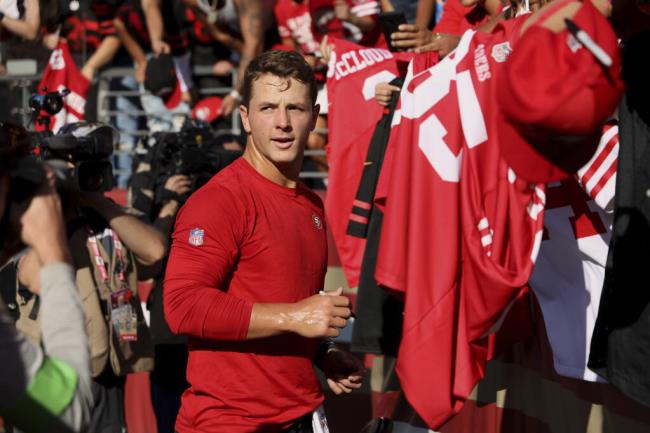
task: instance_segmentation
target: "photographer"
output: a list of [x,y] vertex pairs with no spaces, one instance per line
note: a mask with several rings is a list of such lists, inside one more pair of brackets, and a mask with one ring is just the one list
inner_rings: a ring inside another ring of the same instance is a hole
[[4,303],[0,300],[0,357],[3,367],[0,371],[0,416],[25,432],[71,432],[84,431],[89,420],[92,403],[90,380],[88,343],[84,331],[84,318],[81,303],[76,291],[70,253],[67,247],[60,199],[53,187],[52,178],[48,179],[30,200],[20,203],[16,203],[17,189],[13,180],[38,166],[18,167],[18,159],[26,160],[28,134],[22,127],[0,122],[0,216],[2,220],[2,256],[6,257],[14,252],[5,248],[11,242],[7,238],[15,226],[20,226],[20,240],[30,247],[38,264],[37,273],[40,279],[42,346],[32,344],[16,329]]
[[[63,126],[62,134],[43,140],[40,153],[50,164],[59,168],[60,188],[63,192],[65,217],[72,260],[76,271],[77,283],[86,316],[86,332],[89,336],[91,355],[92,390],[95,403],[90,427],[92,431],[122,431],[125,427],[124,402],[125,374],[142,371],[150,371],[153,367],[153,355],[150,335],[144,319],[136,289],[138,279],[148,279],[165,254],[165,242],[158,231],[129,214],[102,194],[112,183],[112,173],[108,159],[117,138],[115,130],[108,125],[79,123]],[[23,299],[21,303],[21,316],[17,323],[19,329],[32,330],[38,318],[38,299]],[[19,283],[33,292],[38,292],[31,277],[36,261],[31,251],[20,260],[17,271]]]

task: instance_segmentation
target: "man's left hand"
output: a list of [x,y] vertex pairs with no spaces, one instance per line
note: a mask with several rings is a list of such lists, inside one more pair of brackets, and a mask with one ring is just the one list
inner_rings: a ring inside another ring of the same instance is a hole
[[351,392],[355,389],[359,389],[362,385],[364,375],[366,371],[361,361],[356,357],[350,353],[336,348],[331,348],[326,354],[323,361],[323,371],[327,379],[327,382],[331,390],[337,395]]

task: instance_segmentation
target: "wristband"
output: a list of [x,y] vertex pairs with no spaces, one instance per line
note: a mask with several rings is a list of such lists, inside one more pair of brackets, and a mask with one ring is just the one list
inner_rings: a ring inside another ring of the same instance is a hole
[[5,16],[5,13],[4,12],[0,12],[0,22],[2,22]]
[[241,101],[241,96],[239,92],[235,89],[233,89],[229,94],[232,98],[239,102]]

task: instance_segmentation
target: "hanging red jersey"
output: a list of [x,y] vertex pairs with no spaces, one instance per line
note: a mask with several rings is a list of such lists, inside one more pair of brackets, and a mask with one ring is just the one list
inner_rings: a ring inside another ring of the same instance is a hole
[[525,17],[499,24],[492,34],[466,32],[455,51],[430,69],[415,75],[404,85],[401,95],[401,112],[395,114],[398,135],[391,141],[386,159],[393,158],[388,180],[388,189],[376,276],[379,283],[405,292],[404,331],[397,364],[399,378],[409,402],[432,429],[437,427],[460,409],[476,383],[484,374],[485,362],[490,356],[486,336],[492,332],[506,308],[526,286],[542,235],[544,187],[518,179],[501,158],[495,130],[500,114],[495,103],[496,76],[513,48],[516,35]]
[[278,0],[274,9],[275,17],[278,27],[278,32],[282,38],[290,38],[299,46],[302,53],[318,52],[320,48],[313,33],[311,16],[306,2],[296,2],[292,0]]
[[357,287],[365,243],[366,240],[351,236],[346,233],[356,192],[358,188],[369,143],[375,127],[382,115],[384,109],[374,99],[375,86],[382,82],[389,82],[399,75],[397,57],[407,59],[412,55],[396,54],[383,49],[364,48],[350,42],[333,38],[334,49],[331,56],[327,76],[329,140],[327,147],[327,155],[329,167],[328,182],[328,190],[325,205],[329,226],[333,235],[346,278],[350,287]]
[[618,157],[618,125],[608,124],[605,128],[596,152],[589,162],[574,177],[547,185],[547,203],[545,213],[545,229],[540,251],[530,282],[541,308],[549,341],[553,354],[554,368],[558,374],[594,382],[603,380],[587,367],[592,336],[599,309],[613,220],[613,207]]
[[[65,124],[80,121],[84,119],[86,96],[90,83],[81,73],[77,67],[70,53],[67,41],[61,37],[56,49],[53,50],[38,87],[39,93],[44,94],[43,88],[47,88],[47,92],[61,91],[65,89],[69,90],[69,94],[63,98],[64,103],[63,108],[59,113],[54,116],[49,116],[42,111],[41,115],[49,117],[50,127],[51,131],[55,133]],[[46,125],[37,123],[34,127],[38,130],[44,130]]]
[[[309,0],[309,7],[312,20],[314,34],[319,42],[326,35],[332,38],[346,39],[364,46],[385,48],[387,46],[380,28],[377,24],[371,31],[364,32],[354,24],[340,20],[336,17],[333,0]],[[379,2],[375,0],[345,0],[349,8],[350,14],[361,18],[370,16],[375,22],[381,10]]]

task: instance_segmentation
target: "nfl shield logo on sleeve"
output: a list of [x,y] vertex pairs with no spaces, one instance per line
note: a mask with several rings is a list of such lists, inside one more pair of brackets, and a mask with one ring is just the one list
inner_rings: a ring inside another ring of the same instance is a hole
[[204,238],[204,229],[195,228],[191,230],[190,229],[189,240],[189,244],[193,245],[194,246],[200,246],[203,244]]

